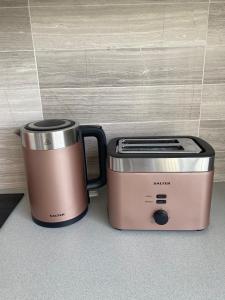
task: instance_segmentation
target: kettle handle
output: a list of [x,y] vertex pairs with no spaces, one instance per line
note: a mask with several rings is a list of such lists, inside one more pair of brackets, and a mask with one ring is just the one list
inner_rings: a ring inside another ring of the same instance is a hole
[[85,144],[84,137],[94,137],[97,139],[98,149],[99,170],[99,176],[96,178],[92,179],[88,179],[87,173],[86,158],[85,161],[86,176],[87,182],[87,190],[98,188],[106,184],[106,158],[107,154],[106,145],[106,137],[104,132],[101,126],[91,125],[80,125],[79,127],[83,144],[84,152],[85,154]]

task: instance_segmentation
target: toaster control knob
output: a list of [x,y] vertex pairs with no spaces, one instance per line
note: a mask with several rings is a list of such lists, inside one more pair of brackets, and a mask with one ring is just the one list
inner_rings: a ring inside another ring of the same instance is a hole
[[164,225],[168,222],[169,218],[167,212],[164,210],[158,210],[154,212],[153,217],[156,223],[160,225]]

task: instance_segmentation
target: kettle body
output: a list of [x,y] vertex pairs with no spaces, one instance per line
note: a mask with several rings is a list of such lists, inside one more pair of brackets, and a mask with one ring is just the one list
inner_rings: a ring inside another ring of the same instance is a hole
[[[30,123],[21,128],[21,134],[26,173],[28,192],[30,203],[32,218],[38,225],[49,227],[59,227],[71,224],[81,219],[87,213],[89,199],[88,196],[88,191],[93,188],[98,188],[106,183],[106,140],[104,132],[100,126],[79,126],[79,124],[71,120],[61,119],[50,119]],[[86,166],[84,137],[93,136],[97,138],[99,155],[99,177],[88,181]]]

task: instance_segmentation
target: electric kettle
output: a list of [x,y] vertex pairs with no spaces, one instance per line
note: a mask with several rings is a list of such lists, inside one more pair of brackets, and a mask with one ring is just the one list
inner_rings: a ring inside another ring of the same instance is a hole
[[[26,173],[28,192],[30,203],[32,218],[36,224],[47,227],[59,227],[71,224],[81,219],[87,213],[89,199],[88,196],[88,191],[102,186],[106,183],[106,138],[104,132],[100,126],[84,125],[80,126],[77,122],[66,119],[48,119],[29,123],[22,127],[20,131],[22,142]],[[94,179],[88,179],[85,154],[85,146],[84,137],[93,137],[97,138],[99,163],[99,176]]]

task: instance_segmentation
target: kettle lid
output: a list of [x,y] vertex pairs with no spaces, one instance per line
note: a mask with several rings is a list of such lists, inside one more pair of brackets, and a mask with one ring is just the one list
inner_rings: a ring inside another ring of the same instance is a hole
[[71,120],[65,119],[45,119],[47,120],[42,120],[29,123],[25,125],[25,129],[29,130],[30,131],[50,131],[64,129],[72,126],[75,125],[75,122]]
[[45,119],[47,120],[42,120],[31,122],[22,127],[20,131],[21,135],[22,143],[23,147],[28,148],[31,150],[51,150],[64,148],[73,144],[79,141],[79,130],[77,130],[79,127],[79,123],[72,120],[64,119]]

